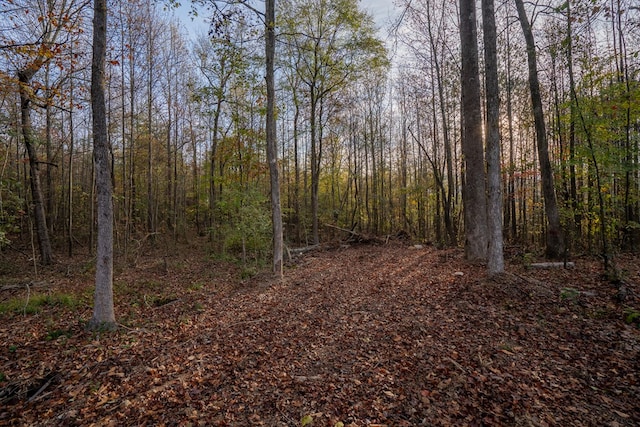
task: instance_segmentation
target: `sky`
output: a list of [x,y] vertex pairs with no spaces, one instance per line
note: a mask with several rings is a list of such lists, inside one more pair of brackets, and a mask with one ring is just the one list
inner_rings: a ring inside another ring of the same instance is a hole
[[[384,40],[386,39],[386,29],[391,18],[397,15],[397,8],[394,7],[393,0],[360,0],[360,5],[362,9],[368,12],[372,15],[379,30],[380,37]],[[192,37],[200,33],[206,33],[208,29],[207,25],[204,21],[205,15],[192,19],[189,15],[190,7],[190,2],[184,1],[181,6],[176,12],[176,14]]]
[[393,4],[393,0],[361,0],[360,3],[362,9],[370,13],[373,17],[377,26],[383,30],[388,26],[389,20],[397,14],[397,10]]

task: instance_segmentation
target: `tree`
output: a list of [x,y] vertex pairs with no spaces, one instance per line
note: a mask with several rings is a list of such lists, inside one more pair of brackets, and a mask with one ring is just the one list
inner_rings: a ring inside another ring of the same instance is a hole
[[213,215],[215,211],[217,197],[216,188],[217,184],[216,173],[220,169],[217,160],[219,144],[222,136],[220,130],[224,116],[223,108],[228,101],[228,94],[234,75],[244,72],[247,67],[244,47],[238,46],[235,39],[237,33],[243,33],[244,25],[233,26],[235,20],[227,19],[216,26],[216,37],[202,36],[197,38],[193,53],[198,67],[207,82],[196,91],[196,99],[202,103],[206,111],[206,115],[209,120],[208,129],[211,141],[208,184],[209,182],[209,227],[215,226]]
[[547,220],[546,245],[546,255],[550,258],[559,258],[565,253],[564,242],[554,184],[553,172],[549,156],[549,152],[542,99],[540,91],[540,85],[538,76],[536,47],[530,23],[525,10],[523,0],[515,0],[519,19],[523,32],[527,49],[527,54],[530,92],[533,110],[537,149],[539,158],[542,183],[542,189],[545,205],[545,211]]
[[[273,272],[280,277],[283,273],[283,252],[284,248],[282,218],[280,196],[280,188],[277,152],[277,140],[275,116],[275,79],[274,75],[275,47],[275,0],[265,0],[265,12],[260,12],[244,1],[222,0],[221,4],[242,4],[255,13],[262,19],[264,24],[265,50],[265,66],[266,96],[267,100],[265,128],[267,161],[269,165],[271,210],[272,214],[271,218],[272,222],[273,240],[272,254],[273,260],[272,264]],[[219,18],[214,25],[218,27],[226,22],[231,16],[223,14],[215,0],[211,0],[219,13]],[[218,112],[221,104],[221,95],[219,95]]]
[[460,28],[462,67],[462,113],[463,121],[462,150],[464,158],[465,174],[463,193],[465,229],[465,257],[471,261],[484,261],[487,257],[488,232],[487,225],[487,210],[482,133],[482,121],[479,76],[475,0],[460,0]]
[[376,38],[371,17],[359,10],[356,2],[352,0],[300,0],[286,5],[288,14],[281,19],[286,25],[285,32],[288,36],[287,42],[295,46],[295,57],[296,71],[307,91],[309,111],[311,194],[312,240],[314,244],[319,243],[319,194],[320,176],[323,153],[324,124],[327,120],[325,108],[325,103],[330,96],[346,86],[348,82],[353,81],[363,69],[383,66],[387,63],[385,50],[381,42]]
[[[63,36],[75,27],[79,9],[75,1],[43,1],[39,0],[32,3],[27,2],[15,5],[14,11],[17,15],[10,18],[14,22],[22,22],[21,26],[16,25],[9,33],[10,40],[12,33],[22,31],[22,35],[15,33],[15,37],[24,37],[21,43],[7,46],[15,55],[19,64],[16,73],[20,97],[21,125],[22,138],[29,158],[30,174],[30,184],[41,263],[46,265],[54,261],[47,223],[46,207],[40,175],[41,171],[37,147],[38,142],[32,125],[32,110],[34,105],[46,108],[48,113],[49,100],[42,101],[37,94],[43,84],[33,81],[36,75],[62,54],[65,47]],[[31,9],[40,13],[29,13]]]
[[[456,246],[458,239],[458,229],[459,175],[457,146],[459,127],[457,121],[459,117],[460,87],[460,58],[459,51],[451,46],[449,40],[459,33],[458,23],[446,17],[458,15],[456,2],[435,2],[431,0],[403,1],[410,31],[403,31],[401,36],[416,62],[413,68],[417,71],[408,71],[410,77],[399,78],[402,83],[411,85],[411,91],[421,95],[417,100],[421,105],[415,109],[416,122],[422,121],[425,135],[416,135],[414,139],[420,146],[422,152],[432,170],[432,178],[437,189],[434,219],[435,237],[436,241]],[[441,233],[443,224],[446,234]]]
[[38,56],[29,64],[24,68],[18,71],[17,75],[20,87],[21,126],[23,141],[29,157],[30,173],[30,184],[33,201],[33,207],[40,254],[40,260],[42,264],[47,265],[53,261],[53,254],[47,224],[44,200],[40,175],[40,163],[35,145],[36,143],[32,126],[31,113],[32,98],[29,86],[33,77],[42,66],[46,58]]
[[91,330],[104,329],[112,330],[117,328],[113,300],[113,214],[111,165],[107,134],[105,92],[105,63],[107,43],[106,35],[107,21],[107,13],[106,0],[94,0],[93,37],[93,51],[91,71],[91,99],[93,119],[94,159],[95,158],[98,231],[97,240],[96,277],[93,315],[87,326]]
[[266,129],[267,160],[269,164],[270,186],[272,220],[273,238],[273,272],[280,277],[283,273],[283,234],[280,192],[279,170],[277,160],[276,126],[275,115],[275,89],[274,68],[275,46],[275,0],[265,0],[265,33],[266,84],[267,96]]
[[500,155],[500,131],[499,126],[500,104],[498,80],[497,40],[494,0],[482,0],[483,29],[485,61],[486,122],[486,152],[488,184],[488,212],[487,216],[489,237],[488,254],[488,269],[490,275],[504,272],[503,238],[502,225],[502,201]]

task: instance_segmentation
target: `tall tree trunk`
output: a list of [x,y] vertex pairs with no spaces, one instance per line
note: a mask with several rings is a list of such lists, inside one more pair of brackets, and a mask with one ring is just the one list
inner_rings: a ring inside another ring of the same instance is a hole
[[45,173],[46,189],[44,194],[45,202],[45,210],[47,217],[47,224],[49,228],[49,233],[54,235],[54,189],[52,173],[53,159],[53,151],[52,130],[53,126],[52,109],[52,92],[50,86],[50,62],[46,64],[45,82],[45,137],[46,169]]
[[[457,232],[456,227],[452,219],[452,213],[454,209],[454,178],[452,154],[451,139],[449,133],[449,126],[447,118],[445,94],[445,88],[443,82],[441,65],[437,50],[436,40],[433,34],[431,16],[430,10],[427,10],[427,26],[433,61],[432,74],[435,70],[439,103],[439,110],[441,121],[447,178],[446,193],[442,193],[442,201],[444,213],[444,220],[447,233],[447,243],[452,246],[457,245]],[[434,127],[436,126],[435,119],[435,97],[433,97],[434,113]],[[442,14],[445,14],[445,8],[442,8]]]
[[109,150],[107,136],[105,90],[104,86],[105,82],[106,36],[107,15],[106,0],[94,0],[93,37],[93,50],[91,80],[91,100],[93,115],[93,125],[94,155],[96,167],[97,206],[98,226],[97,250],[96,265],[96,278],[93,315],[87,326],[91,330],[106,329],[111,330],[116,329],[116,325],[113,301],[113,214],[111,168],[109,158]]
[[[154,66],[153,59],[155,54],[154,49],[154,38],[152,32],[152,24],[150,21],[147,36],[147,56],[148,66],[147,95],[147,184],[147,216],[146,220],[147,224],[147,232],[152,234],[152,242],[154,239],[153,234],[156,230],[156,217],[154,207],[155,204],[153,190],[153,134],[153,107],[153,100]],[[170,129],[171,123],[171,116],[170,112],[171,104],[171,88],[169,83],[168,87],[169,91],[169,95],[167,103],[169,111],[168,118],[168,126]],[[147,14],[151,20],[151,15],[149,3],[147,3]]]
[[482,130],[477,37],[475,0],[460,0],[460,28],[462,63],[462,109],[463,125],[462,146],[465,168],[465,178],[463,188],[464,214],[465,224],[465,257],[471,261],[484,261],[487,257],[488,232],[487,225],[487,211]]
[[[214,113],[212,130],[211,131],[211,153],[209,177],[209,224],[210,231],[214,229],[216,202],[216,179],[215,179],[217,167],[216,166],[216,158],[218,146],[218,130],[220,119],[222,104],[222,98],[218,97],[216,108]],[[220,172],[220,176],[222,176],[222,163],[221,161],[219,166]]]
[[312,221],[312,240],[313,244],[319,244],[318,210],[319,173],[320,159],[321,153],[319,148],[318,137],[318,124],[317,109],[318,100],[316,95],[316,89],[312,87],[310,93],[310,102],[311,108],[309,117],[310,121],[311,154],[310,158],[311,164],[311,199]]
[[514,126],[512,100],[512,88],[513,84],[511,76],[510,36],[509,30],[507,28],[507,65],[507,107],[508,136],[509,144],[509,163],[507,193],[507,205],[505,211],[505,228],[510,235],[510,238],[515,240],[517,237],[517,211],[515,191],[516,186],[515,171],[515,147]]
[[30,174],[30,184],[33,201],[33,205],[40,256],[41,264],[48,265],[53,262],[53,254],[48,231],[40,174],[39,162],[36,149],[31,119],[31,102],[29,85],[33,77],[43,64],[44,59],[38,58],[18,73],[21,111],[21,130],[26,150],[29,158]]
[[502,219],[502,205],[500,148],[500,105],[498,75],[497,46],[494,0],[482,0],[483,27],[485,60],[485,85],[487,110],[486,115],[486,150],[488,185],[488,216],[487,214],[489,236],[488,257],[488,271],[490,275],[504,272],[503,238]]
[[546,255],[550,258],[558,258],[564,255],[564,240],[560,222],[552,168],[549,157],[548,146],[540,88],[538,76],[536,48],[532,31],[522,0],[515,0],[522,29],[527,47],[527,53],[529,77],[529,84],[532,102],[536,135],[537,148],[540,166],[542,183],[542,190],[545,203],[545,211],[547,220],[546,239]]
[[302,227],[300,203],[300,186],[301,180],[300,173],[299,150],[299,126],[300,106],[297,97],[294,93],[294,100],[295,110],[293,122],[294,161],[294,194],[295,240],[299,246],[302,242]]
[[74,90],[75,86],[73,74],[74,70],[72,65],[71,73],[70,86],[69,127],[70,129],[69,148],[68,179],[68,215],[67,222],[68,232],[67,236],[68,254],[69,258],[73,256],[73,219],[74,215],[73,202],[73,160],[75,144],[74,113]]
[[272,224],[273,238],[273,272],[279,276],[283,276],[283,233],[280,194],[279,171],[277,161],[276,127],[275,114],[275,94],[274,71],[275,43],[275,0],[266,0],[265,5],[266,42],[265,44],[266,66],[267,103],[266,126],[267,158],[269,163],[270,181],[271,187],[270,191],[271,197]]
[[[582,215],[579,204],[577,187],[576,160],[576,131],[575,127],[577,119],[576,116],[576,104],[572,97],[570,101],[569,138],[569,159],[570,199],[573,212],[573,225],[574,237],[571,241],[576,241],[580,239],[582,227]],[[571,7],[571,2],[567,2],[567,60],[570,94],[575,93],[576,87],[573,66],[573,37]]]

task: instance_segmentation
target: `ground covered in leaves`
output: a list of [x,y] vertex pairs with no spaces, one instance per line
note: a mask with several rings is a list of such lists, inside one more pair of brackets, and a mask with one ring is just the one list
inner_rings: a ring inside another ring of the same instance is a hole
[[527,270],[521,257],[513,256],[506,275],[489,280],[483,267],[466,264],[460,251],[391,243],[384,245],[336,246],[307,253],[287,267],[285,279],[278,282],[265,273],[243,280],[239,267],[211,259],[199,248],[178,248],[162,253],[152,251],[127,262],[119,260],[115,275],[116,309],[121,326],[116,333],[88,333],[82,327],[91,315],[93,268],[90,260],[59,260],[54,268],[35,273],[25,266],[20,275],[6,253],[1,278],[0,302],[5,311],[0,316],[0,425],[98,425],[343,426],[498,425],[533,426],[640,426],[640,277],[637,258],[617,258],[623,281],[613,284],[603,278],[600,264],[594,259],[577,259],[575,269]]

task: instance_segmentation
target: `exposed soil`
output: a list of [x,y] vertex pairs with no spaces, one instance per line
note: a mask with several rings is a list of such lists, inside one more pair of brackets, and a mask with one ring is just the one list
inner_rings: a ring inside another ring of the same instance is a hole
[[624,280],[616,285],[604,280],[596,259],[577,259],[575,269],[526,270],[519,259],[512,260],[505,275],[488,280],[484,267],[466,264],[460,250],[438,250],[392,242],[385,245],[339,246],[308,252],[287,268],[284,281],[277,281],[264,273],[242,282],[238,266],[209,259],[199,247],[176,248],[167,258],[151,252],[116,270],[115,283],[119,329],[116,333],[91,334],[82,327],[91,315],[93,271],[88,260],[61,261],[34,279],[28,268],[1,277],[0,302],[44,293],[72,295],[71,302],[55,297],[36,314],[10,313],[0,315],[0,425],[80,425],[361,426],[504,425],[527,426],[640,426],[640,328],[632,313],[640,311],[640,269],[636,258],[617,258]]

